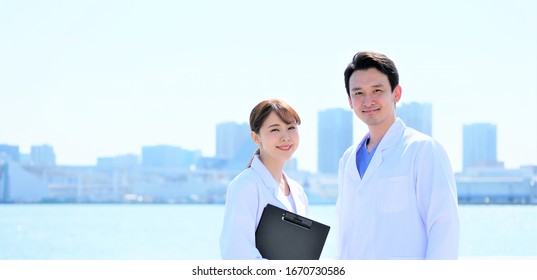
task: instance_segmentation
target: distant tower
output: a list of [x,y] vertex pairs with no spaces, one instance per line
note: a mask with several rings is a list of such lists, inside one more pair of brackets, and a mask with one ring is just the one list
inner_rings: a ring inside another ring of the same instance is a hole
[[37,146],[33,145],[35,146],[31,146],[31,152],[30,154],[32,163],[34,166],[43,167],[48,167],[55,166],[56,164],[56,157],[52,146],[47,145],[43,145]]
[[19,162],[20,158],[19,147],[5,144],[0,144],[0,159],[4,159],[8,158],[14,161]]
[[252,156],[258,148],[251,138],[250,133],[250,126],[246,123],[225,122],[216,125],[216,158],[224,159],[228,161],[227,168],[234,169],[244,169]]
[[321,111],[318,114],[318,169],[319,173],[332,174],[337,174],[339,165],[339,160],[347,148],[352,145],[353,137],[353,113],[349,110],[338,108]]
[[165,145],[158,145],[154,146],[142,146],[142,166],[146,167],[159,168],[176,168],[187,169],[197,162],[197,161],[201,156],[201,151],[192,151],[184,149],[180,147]]
[[427,135],[432,136],[432,105],[429,103],[424,103],[410,102],[412,103],[407,103],[397,106],[397,110],[396,114],[407,126],[415,129]]
[[225,122],[217,124],[216,129],[216,157],[219,158],[230,159],[234,157],[242,146],[248,141],[253,142],[250,138],[250,129],[248,124],[244,123],[241,124],[233,122]]
[[495,166],[498,164],[497,159],[497,132],[496,125],[485,123],[476,123],[476,124],[463,125],[463,169],[471,167],[478,167]]

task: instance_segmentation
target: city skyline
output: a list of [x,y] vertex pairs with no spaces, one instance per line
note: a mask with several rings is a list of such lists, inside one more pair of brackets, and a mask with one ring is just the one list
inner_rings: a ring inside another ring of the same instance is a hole
[[332,174],[337,174],[339,167],[339,160],[344,153],[353,143],[353,111],[337,108],[339,109],[329,109],[318,112],[318,138],[317,155],[318,159],[317,164],[317,170],[319,173]]
[[[510,168],[537,163],[537,22],[535,1],[512,1],[508,3],[484,1],[455,1],[425,5],[419,0],[364,3],[349,1],[322,4],[305,1],[254,3],[243,1],[184,3],[166,0],[154,2],[111,1],[73,2],[66,1],[25,3],[16,1],[4,3],[0,12],[0,143],[19,145],[22,153],[29,153],[31,144],[54,146],[58,165],[95,165],[96,158],[140,152],[141,147],[160,144],[178,146],[191,150],[200,150],[205,157],[215,156],[215,124],[222,122],[247,122],[250,111],[259,101],[269,98],[284,98],[301,116],[301,143],[296,155],[300,169],[315,171],[317,164],[317,112],[331,108],[349,108],[343,82],[343,70],[356,51],[372,50],[384,53],[393,59],[401,74],[402,102],[432,103],[433,137],[446,148],[455,171],[462,170],[462,127],[466,124],[489,122],[498,125],[497,159]],[[354,141],[358,141],[368,130],[354,116]]]
[[[202,169],[207,160],[211,158],[229,161],[230,165],[225,168],[237,169],[250,159],[256,149],[256,145],[250,141],[248,133],[249,129],[247,123],[231,122],[216,123],[215,128],[216,132],[215,143],[218,152],[212,156],[203,156],[200,150],[190,150],[178,145],[155,144],[140,147],[139,152],[124,154],[115,154],[103,157],[97,157],[94,163],[79,166],[97,166],[101,164],[112,166],[114,161],[121,161],[132,165],[134,156],[139,166],[156,166],[164,163],[167,166],[175,166],[187,169],[200,159],[206,158],[195,165]],[[349,131],[344,129],[349,127],[348,121],[354,118],[352,111],[339,108],[331,108],[319,112],[318,128],[326,132],[318,135],[318,141],[332,147],[328,152],[316,147],[317,157],[322,158],[333,166],[318,163],[317,170],[298,169],[315,173],[337,174],[338,153],[342,153],[351,145],[346,145]],[[463,137],[462,142],[463,168],[454,172],[461,172],[468,167],[476,166],[503,167],[505,162],[497,160],[498,149],[497,144],[497,125],[492,123],[474,123],[463,125]],[[0,156],[3,152],[10,156],[15,153],[15,148],[19,149],[17,155],[13,159],[22,163],[39,166],[53,166],[57,156],[54,151],[54,147],[47,144],[41,145],[32,145],[29,153],[21,152],[19,146],[0,143]],[[431,104],[414,102],[409,104],[403,104],[398,108],[415,109],[414,113],[406,111],[403,121],[410,120],[406,125],[416,129],[423,128],[429,132],[431,128],[427,126],[430,122]],[[336,127],[328,127],[327,122],[338,120],[340,124]],[[154,161],[159,163],[155,165],[150,164]],[[333,139],[324,136],[330,134]],[[147,153],[151,158],[143,157]],[[416,119],[421,116],[423,120]],[[352,128],[349,134],[353,134]],[[293,156],[295,161],[298,159]],[[514,168],[525,166],[521,165]]]

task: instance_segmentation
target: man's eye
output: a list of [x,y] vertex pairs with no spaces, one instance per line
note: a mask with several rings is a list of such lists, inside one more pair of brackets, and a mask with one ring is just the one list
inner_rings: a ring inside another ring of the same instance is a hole
[[276,132],[280,130],[277,129],[272,129],[271,132]]
[[364,93],[361,92],[355,92],[354,95],[360,95]]

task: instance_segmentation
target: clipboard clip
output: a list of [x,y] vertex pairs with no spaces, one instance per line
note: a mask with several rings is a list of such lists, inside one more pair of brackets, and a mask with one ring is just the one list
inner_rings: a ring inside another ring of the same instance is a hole
[[291,223],[304,228],[309,229],[307,230],[311,229],[312,223],[312,221],[308,219],[304,218],[290,212],[285,212],[283,216],[282,215],[282,220],[284,220]]

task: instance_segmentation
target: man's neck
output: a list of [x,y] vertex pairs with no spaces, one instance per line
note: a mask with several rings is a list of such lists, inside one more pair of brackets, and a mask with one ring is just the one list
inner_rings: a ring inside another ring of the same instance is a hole
[[369,152],[379,143],[384,136],[385,134],[395,121],[395,116],[391,121],[385,122],[385,123],[373,126],[369,126],[369,131],[370,137],[366,144],[366,147]]

